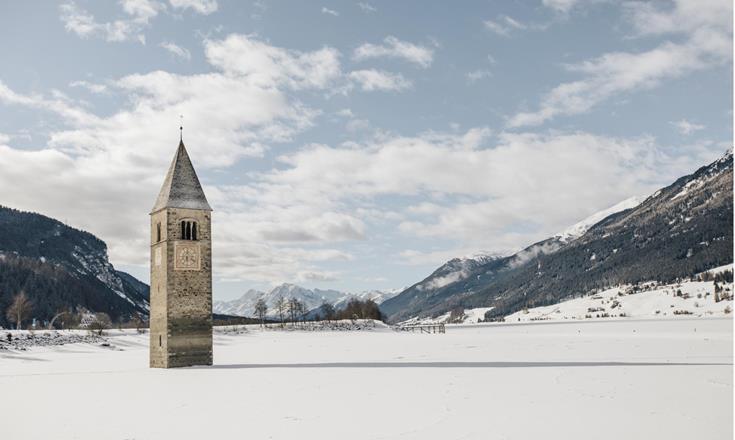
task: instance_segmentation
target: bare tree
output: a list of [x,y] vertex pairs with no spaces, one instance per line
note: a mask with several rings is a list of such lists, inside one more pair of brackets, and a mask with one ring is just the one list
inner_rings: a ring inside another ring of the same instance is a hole
[[286,299],[280,296],[276,302],[276,307],[280,319],[281,327],[283,327],[285,315],[288,307],[288,303]]
[[296,318],[298,315],[299,307],[299,303],[298,299],[294,298],[290,298],[288,301],[288,310],[290,322],[293,324],[296,320]]
[[299,317],[303,323],[306,319],[306,315],[308,311],[306,305],[303,301],[298,301],[298,313]]
[[144,320],[137,314],[135,314],[132,319],[132,322],[136,329],[137,333],[141,334],[145,333],[145,328],[146,324]]
[[96,313],[93,321],[89,324],[88,328],[91,332],[95,332],[101,336],[105,330],[110,328],[112,324],[110,317],[105,313]]
[[267,314],[268,307],[264,299],[262,298],[261,298],[256,301],[255,308],[255,312],[261,323],[261,327],[263,327],[266,314]]
[[71,311],[69,310],[60,310],[54,315],[48,324],[48,330],[52,330],[57,319],[61,319],[62,325],[61,323],[62,330],[63,328],[64,317],[71,313]]
[[462,306],[458,306],[453,308],[450,312],[450,314],[447,320],[447,323],[462,323],[465,316],[465,312],[463,307]]
[[295,323],[303,319],[306,312],[306,305],[301,301],[295,298],[291,298],[289,302],[289,311],[292,323]]
[[63,329],[67,329],[78,328],[81,322],[84,314],[80,311],[74,312],[73,310],[69,310],[68,314],[61,316],[62,321],[61,325]]
[[25,320],[29,318],[33,305],[31,301],[27,297],[24,291],[22,291],[15,296],[11,304],[6,311],[6,316],[8,320],[16,324],[16,329],[21,329],[22,323]]

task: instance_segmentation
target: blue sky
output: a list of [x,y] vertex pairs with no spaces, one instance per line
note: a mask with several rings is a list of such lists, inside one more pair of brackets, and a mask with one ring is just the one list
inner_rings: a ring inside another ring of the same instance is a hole
[[101,2],[79,1],[5,2],[0,6],[0,22],[5,38],[0,39],[0,187],[0,204],[40,212],[94,233],[108,243],[112,262],[147,281],[148,215],[177,144],[179,115],[184,114],[184,139],[214,211],[215,298],[231,299],[250,287],[263,288],[283,282],[353,291],[402,287],[420,280],[448,258],[484,252],[507,253],[554,234],[585,217],[629,197],[645,195],[721,155],[732,143],[732,4],[728,1],[613,2],[604,0],[339,2],[188,0],[133,0]]

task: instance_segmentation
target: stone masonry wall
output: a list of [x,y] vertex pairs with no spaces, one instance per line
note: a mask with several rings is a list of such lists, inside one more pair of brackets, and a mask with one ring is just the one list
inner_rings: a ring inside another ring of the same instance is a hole
[[[161,218],[165,223],[166,239],[162,246],[165,250],[161,267],[165,274],[157,272],[154,267],[156,246],[152,247],[152,268],[151,287],[152,305],[151,316],[154,316],[153,304],[154,282],[160,282],[165,299],[165,319],[160,319],[166,323],[158,326],[151,323],[151,367],[171,367],[212,364],[212,301],[211,232],[210,211],[175,208],[169,208]],[[196,249],[199,261],[198,267],[194,269],[185,269],[177,268],[175,251],[178,246]],[[197,241],[181,240],[180,220],[195,220],[198,227]],[[165,327],[165,334],[154,335],[154,331],[162,332]],[[161,318],[160,310],[156,310],[156,317]],[[158,213],[154,213],[152,219],[158,219]],[[163,344],[158,347],[159,335]],[[152,225],[155,235],[155,220]],[[159,356],[164,358],[161,363]]]
[[[167,272],[168,261],[166,257],[167,251],[166,233],[167,211],[163,210],[151,215],[151,247],[150,266],[151,270],[150,285],[150,367],[164,368],[168,367],[167,349],[168,345],[167,296]],[[157,224],[161,224],[161,240],[159,241],[157,235]]]

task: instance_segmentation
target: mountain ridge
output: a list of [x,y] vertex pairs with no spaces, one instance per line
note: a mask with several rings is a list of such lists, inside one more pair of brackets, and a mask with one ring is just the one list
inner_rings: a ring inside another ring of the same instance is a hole
[[265,300],[268,308],[267,315],[272,317],[276,315],[276,302],[282,297],[287,300],[293,298],[303,302],[309,311],[316,309],[321,306],[323,302],[328,302],[338,309],[345,307],[348,301],[353,298],[364,300],[370,299],[379,304],[393,295],[398,294],[398,290],[388,291],[373,290],[354,293],[345,292],[329,289],[309,289],[290,283],[283,283],[274,287],[267,292],[250,289],[238,298],[227,301],[214,301],[213,310],[217,313],[251,317],[255,316],[255,303],[261,298]]
[[611,214],[594,224],[573,240],[566,240],[559,234],[531,245],[515,254],[471,267],[456,280],[431,286],[440,276],[446,279],[450,261],[436,270],[428,277],[381,304],[381,308],[391,321],[398,321],[417,316],[436,316],[457,307],[473,308],[494,307],[486,313],[488,318],[500,317],[526,307],[550,304],[569,296],[585,294],[598,289],[624,283],[657,279],[664,281],[687,276],[708,268],[732,262],[732,150],[721,158],[659,190],[633,207]]

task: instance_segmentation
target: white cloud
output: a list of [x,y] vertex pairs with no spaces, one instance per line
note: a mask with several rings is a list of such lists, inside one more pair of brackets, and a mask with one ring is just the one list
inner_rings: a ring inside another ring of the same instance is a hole
[[[107,91],[127,98],[122,107],[105,116],[98,116],[79,103],[58,92],[24,94],[16,92],[0,81],[0,105],[19,106],[37,109],[59,118],[61,128],[54,128],[49,134],[49,142],[34,149],[11,147],[7,138],[0,139],[0,166],[14,168],[0,175],[0,185],[10,193],[2,202],[17,208],[42,212],[97,234],[109,243],[111,258],[117,264],[144,264],[148,238],[146,214],[150,208],[176,146],[178,134],[178,114],[184,114],[186,119],[184,138],[218,218],[218,230],[223,232],[215,246],[224,251],[233,245],[229,259],[218,252],[218,276],[244,274],[247,267],[238,268],[236,252],[255,253],[261,250],[256,244],[265,241],[271,243],[257,259],[278,261],[283,244],[301,237],[313,248],[326,240],[360,239],[365,233],[364,224],[357,218],[334,210],[310,211],[268,209],[248,218],[249,207],[241,203],[221,204],[228,189],[211,185],[206,177],[211,168],[229,167],[243,157],[259,156],[270,145],[291,140],[294,134],[311,126],[317,113],[289,95],[285,87],[323,85],[313,77],[320,68],[317,64],[319,50],[286,56],[251,67],[247,74],[259,78],[271,78],[266,83],[251,81],[236,69],[236,57],[260,59],[264,57],[236,51],[230,53],[230,64],[220,64],[215,53],[232,41],[227,39],[207,41],[213,72],[192,75],[179,75],[162,71],[131,75],[108,81]],[[308,262],[344,258],[344,253],[326,248],[299,252],[293,249],[273,273],[292,280],[302,271],[320,273]],[[244,233],[239,223],[243,217],[256,225],[250,235]],[[276,48],[255,44],[256,49],[270,53],[282,53]],[[80,81],[72,85],[83,87],[88,84]],[[266,277],[265,270],[252,278]]]
[[[217,249],[216,278],[263,282],[332,280],[340,274],[317,267],[323,262],[348,260],[353,256],[330,246],[334,243],[366,239],[368,222],[376,218],[363,209],[351,212],[329,198],[318,200],[306,189],[287,189],[264,175],[257,185],[234,186],[214,185],[207,178],[214,169],[228,168],[242,158],[262,155],[269,146],[293,140],[294,135],[312,126],[319,112],[304,105],[292,95],[295,90],[326,90],[356,83],[368,91],[407,87],[405,78],[384,73],[347,75],[341,71],[338,52],[330,47],[307,51],[293,51],[269,45],[251,36],[232,35],[204,41],[204,51],[212,72],[184,76],[160,70],[105,80],[105,89],[87,81],[73,81],[69,87],[83,87],[125,98],[123,106],[104,116],[93,113],[88,106],[54,90],[43,93],[18,93],[0,81],[0,105],[29,107],[59,118],[61,127],[51,130],[48,143],[33,149],[11,147],[7,136],[0,139],[0,166],[13,168],[0,176],[0,187],[10,188],[3,202],[21,209],[39,211],[95,233],[109,243],[111,260],[117,264],[145,264],[148,237],[146,217],[174,150],[178,133],[178,114],[185,114],[184,140],[198,170],[209,199],[216,212],[217,232],[215,244]],[[341,111],[355,130],[367,128],[369,122],[355,118],[351,111]]]
[[508,38],[514,30],[525,30],[529,28],[529,26],[518,21],[506,15],[499,16],[497,20],[485,20],[483,23],[485,28],[497,34]]
[[93,93],[98,94],[102,94],[107,92],[108,90],[107,86],[103,84],[93,83],[83,80],[78,81],[73,81],[68,85],[71,87],[81,87],[86,89]]
[[94,37],[99,36],[111,42],[119,42],[131,40],[136,40],[144,44],[146,39],[142,32],[149,24],[150,20],[158,15],[163,8],[161,3],[151,0],[124,0],[120,2],[123,10],[130,18],[106,22],[97,22],[93,15],[80,8],[72,1],[60,4],[61,18],[67,31],[72,32],[81,37]]
[[296,89],[312,88],[321,89],[333,86],[342,76],[339,59],[340,55],[336,49],[327,47],[311,52],[304,52],[289,50],[269,45],[252,37],[234,34],[223,40],[205,41],[205,54],[211,64],[222,69],[229,75],[243,79],[257,86],[266,87],[284,85]]
[[262,19],[263,15],[267,10],[268,8],[266,4],[263,0],[257,0],[252,3],[253,11],[251,14],[251,19],[258,20]]
[[353,54],[353,58],[358,61],[381,57],[387,57],[400,58],[418,65],[424,68],[429,67],[433,60],[433,50],[427,47],[400,40],[393,36],[389,36],[384,39],[384,45],[377,45],[366,43],[358,47]]
[[572,10],[580,5],[588,3],[600,3],[606,0],[542,0],[543,5],[556,11],[557,12],[566,14]]
[[223,40],[205,41],[205,53],[208,61],[213,65],[223,70],[230,76],[235,77],[261,87],[274,87],[283,86],[297,90],[308,89],[327,90],[330,94],[337,93],[347,94],[356,83],[363,91],[400,91],[411,87],[412,83],[401,75],[374,69],[353,71],[345,74],[341,69],[340,52],[334,48],[326,47],[310,52],[295,51],[272,46],[251,36],[233,34]]
[[337,17],[335,16],[339,16],[339,14],[337,11],[324,7],[323,6],[321,10],[322,14],[324,14],[331,15]]
[[368,3],[364,2],[359,2],[358,5],[361,10],[366,13],[373,13],[377,11],[375,7]]
[[146,22],[158,15],[159,11],[163,9],[162,4],[154,0],[121,0],[120,3],[125,12],[136,19]]
[[370,127],[370,122],[366,119],[353,119],[348,121],[345,127],[348,132],[356,132],[368,130]]
[[473,83],[483,79],[488,78],[492,76],[492,74],[489,70],[485,69],[479,69],[474,71],[468,72],[466,76],[469,83]]
[[565,66],[570,71],[584,75],[583,79],[558,85],[543,97],[538,110],[518,113],[509,119],[509,127],[516,127],[541,124],[559,115],[571,115],[583,113],[609,98],[632,90],[655,87],[664,80],[680,77],[697,71],[725,64],[732,59],[732,26],[730,21],[722,16],[732,17],[732,5],[727,2],[698,2],[693,9],[690,3],[679,1],[672,11],[661,11],[646,3],[636,3],[634,7],[630,6],[630,17],[639,34],[684,34],[686,38],[683,42],[666,41],[653,49],[637,53],[621,52],[611,52],[590,60]]
[[162,42],[159,46],[166,50],[177,57],[182,59],[189,60],[191,59],[191,54],[189,50],[178,45],[172,42]]
[[357,83],[365,91],[400,91],[412,87],[412,83],[400,74],[394,74],[380,70],[371,69],[367,70],[350,71],[349,78]]
[[34,108],[48,111],[58,115],[67,121],[79,124],[88,124],[95,123],[98,119],[93,115],[81,108],[73,105],[66,100],[57,96],[50,98],[37,95],[25,95],[17,93],[0,81],[0,102]]
[[[98,21],[92,14],[78,6],[74,1],[70,0],[60,5],[60,18],[64,24],[66,30],[84,38],[93,37],[100,37],[111,42],[121,42],[135,40],[145,45],[146,39],[143,31],[150,26],[150,21],[166,10],[166,6],[162,1],[154,0],[120,0],[119,3],[128,18],[104,22]],[[173,9],[191,9],[198,13],[206,15],[216,11],[218,6],[216,0],[168,0]]]
[[169,2],[173,8],[178,9],[191,9],[199,14],[208,15],[218,10],[218,4],[216,0],[169,0]]
[[686,120],[687,119],[683,119],[675,122],[671,122],[672,125],[676,127],[679,132],[683,135],[688,135],[706,128],[704,125],[697,124]]
[[[334,281],[338,274],[332,271],[321,270],[313,264],[329,261],[349,261],[353,256],[333,249],[323,249],[307,250],[299,248],[281,247],[273,247],[262,241],[250,243],[223,241],[215,243],[217,254],[216,275],[223,280],[232,281],[244,280],[269,284],[275,284],[285,282]],[[219,224],[222,220],[217,216],[215,220]]]
[[336,273],[329,271],[300,271],[297,276],[297,280],[303,282],[317,282],[334,281],[338,279]]
[[725,32],[732,32],[732,19],[733,7],[732,2],[720,0],[672,0],[663,9],[661,3],[647,2],[629,2],[624,5],[627,15],[637,32],[641,35],[653,35],[691,33],[714,31]]
[[405,235],[456,241],[457,249],[501,251],[516,249],[548,236],[597,210],[606,208],[633,194],[645,194],[689,171],[692,163],[704,163],[712,159],[719,146],[694,146],[683,156],[672,155],[649,138],[613,138],[582,133],[524,134],[503,133],[489,146],[490,134],[487,129],[473,129],[461,134],[428,133],[417,137],[390,137],[365,144],[340,147],[314,145],[296,152],[283,155],[280,160],[286,167],[261,174],[258,182],[246,191],[253,199],[246,203],[256,211],[273,204],[284,207],[338,213],[371,221],[357,207],[366,208],[386,197],[400,196],[425,201],[419,204],[406,206],[401,215],[390,217],[398,231]]
[[351,109],[347,108],[343,108],[345,109],[341,109],[335,113],[341,117],[347,118],[351,118],[355,116]]
[[[322,262],[347,261],[354,257],[340,248],[340,243],[373,239],[371,225],[379,223],[403,235],[456,241],[446,257],[475,250],[515,248],[558,231],[591,213],[629,196],[652,190],[651,175],[666,181],[712,158],[710,145],[690,149],[684,157],[672,156],[649,138],[619,139],[581,133],[501,134],[494,138],[488,129],[478,128],[461,133],[428,133],[407,137],[382,135],[364,144],[352,142],[340,146],[312,145],[280,155],[273,169],[255,173],[243,184],[215,185],[206,178],[213,168],[229,167],[240,158],[260,155],[269,145],[287,141],[313,124],[317,113],[292,96],[295,89],[327,90],[344,81],[353,81],[367,89],[394,89],[408,80],[375,71],[378,75],[341,71],[338,51],[329,48],[292,52],[240,34],[205,42],[205,55],[213,71],[190,76],[161,71],[130,75],[108,81],[108,93],[119,93],[128,98],[124,107],[101,117],[60,93],[18,93],[0,82],[0,103],[28,107],[58,115],[65,127],[50,132],[51,142],[36,149],[13,149],[7,136],[0,139],[0,187],[5,188],[3,203],[22,209],[39,211],[93,232],[108,241],[114,263],[145,264],[148,239],[147,213],[157,192],[176,143],[179,113],[186,116],[185,142],[198,169],[216,217],[216,278],[262,282],[337,279],[341,274],[320,268]],[[385,196],[420,200],[393,211],[376,209]],[[406,253],[403,258],[415,263],[430,257]],[[353,112],[344,110],[338,115],[358,121]]]

